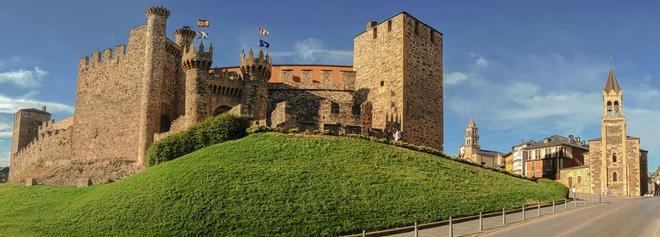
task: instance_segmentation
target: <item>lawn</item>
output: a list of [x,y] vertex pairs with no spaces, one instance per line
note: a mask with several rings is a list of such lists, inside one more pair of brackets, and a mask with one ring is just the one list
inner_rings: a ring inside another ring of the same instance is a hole
[[177,159],[147,169],[143,172],[115,183],[82,188],[43,186],[0,185],[0,236],[298,236],[330,236],[409,225],[416,221],[422,223],[462,216],[520,206],[524,202],[562,200],[567,190],[560,184],[545,180],[534,182],[427,154],[364,140],[341,137],[288,135],[275,133],[259,133],[235,140],[207,147]]

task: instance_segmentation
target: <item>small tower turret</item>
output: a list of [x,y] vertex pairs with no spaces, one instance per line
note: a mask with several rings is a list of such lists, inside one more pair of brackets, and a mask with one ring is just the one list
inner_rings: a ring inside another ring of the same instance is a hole
[[250,49],[246,58],[245,56],[245,52],[241,51],[241,75],[244,85],[244,93],[242,96],[242,105],[241,114],[244,116],[252,119],[254,124],[259,125],[267,125],[268,99],[268,95],[267,82],[270,78],[272,65],[271,59],[269,54],[264,55],[263,51],[260,50],[257,58],[254,57],[254,53],[252,49]]
[[207,52],[205,50],[202,42],[197,50],[193,41],[184,51],[182,58],[182,64],[185,75],[185,110],[186,126],[191,126],[199,122],[203,119],[208,116],[207,105],[208,101],[207,92],[207,81],[210,75],[209,70],[212,64],[212,45]]
[[189,46],[194,39],[196,35],[196,32],[192,30],[189,26],[183,26],[183,27],[175,31],[174,32],[175,41],[177,45],[179,45],[183,51],[184,49],[182,48]]

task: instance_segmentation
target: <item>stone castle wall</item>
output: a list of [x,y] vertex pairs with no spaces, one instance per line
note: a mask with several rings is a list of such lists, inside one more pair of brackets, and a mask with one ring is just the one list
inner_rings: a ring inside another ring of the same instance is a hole
[[402,128],[405,134],[406,141],[414,144],[418,144],[443,150],[443,76],[442,34],[414,18],[409,16],[404,18],[404,43],[403,48],[404,52],[404,92],[404,100]]
[[[71,151],[71,135],[72,130],[69,122],[69,127],[59,126],[61,129],[54,130],[50,133],[44,133],[44,135],[36,138],[11,158],[11,175],[10,180],[13,182],[22,182],[27,178],[33,178],[42,183],[49,183],[48,178],[52,176],[53,167],[62,167],[68,165],[73,158]],[[67,125],[66,122],[61,125]]]
[[[390,127],[397,130],[401,129],[400,125],[392,122],[389,118],[394,117],[396,121],[401,121],[403,116],[404,100],[404,51],[403,47],[404,37],[404,24],[405,16],[401,14],[379,24],[372,22],[368,23],[365,31],[354,38],[354,69],[356,73],[355,87],[359,94],[363,96],[362,113],[365,117],[364,129],[372,129],[385,130]],[[404,140],[408,134],[404,133]]]
[[140,113],[138,103],[140,99],[142,77],[143,73],[145,45],[145,32],[146,26],[141,26],[130,31],[128,49],[122,45],[117,46],[113,55],[110,49],[104,50],[104,58],[97,52],[92,54],[90,59],[83,58],[79,67],[74,123],[72,142],[73,156],[79,159],[89,160],[119,159],[136,161],[138,148],[135,144],[138,134],[138,117]]

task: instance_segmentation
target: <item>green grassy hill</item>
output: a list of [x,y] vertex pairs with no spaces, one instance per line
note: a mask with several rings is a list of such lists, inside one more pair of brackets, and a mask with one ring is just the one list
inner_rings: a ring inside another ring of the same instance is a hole
[[339,137],[308,137],[270,133],[261,133],[201,149],[178,159],[147,169],[143,172],[115,183],[84,188],[40,186],[0,185],[0,236],[98,236],[100,232],[107,235],[142,236],[226,235],[231,236],[328,236],[409,225],[416,221],[421,223],[435,221],[452,216],[470,215],[476,212],[499,210],[503,207],[518,207],[522,202],[546,201],[563,198],[567,190],[561,185],[551,181],[533,182],[426,154],[364,140]]

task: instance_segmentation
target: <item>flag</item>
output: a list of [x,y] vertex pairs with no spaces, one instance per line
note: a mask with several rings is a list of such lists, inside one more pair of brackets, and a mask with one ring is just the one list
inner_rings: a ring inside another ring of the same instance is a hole
[[262,47],[269,48],[269,43],[265,41],[261,40],[259,40],[259,42],[260,46],[258,47]]
[[201,31],[197,31],[197,39],[207,39],[208,37],[208,33],[206,32]]
[[263,27],[259,27],[258,31],[260,35],[265,36],[267,36],[271,33]]
[[205,28],[209,27],[209,22],[208,20],[200,19],[197,22],[197,27]]

